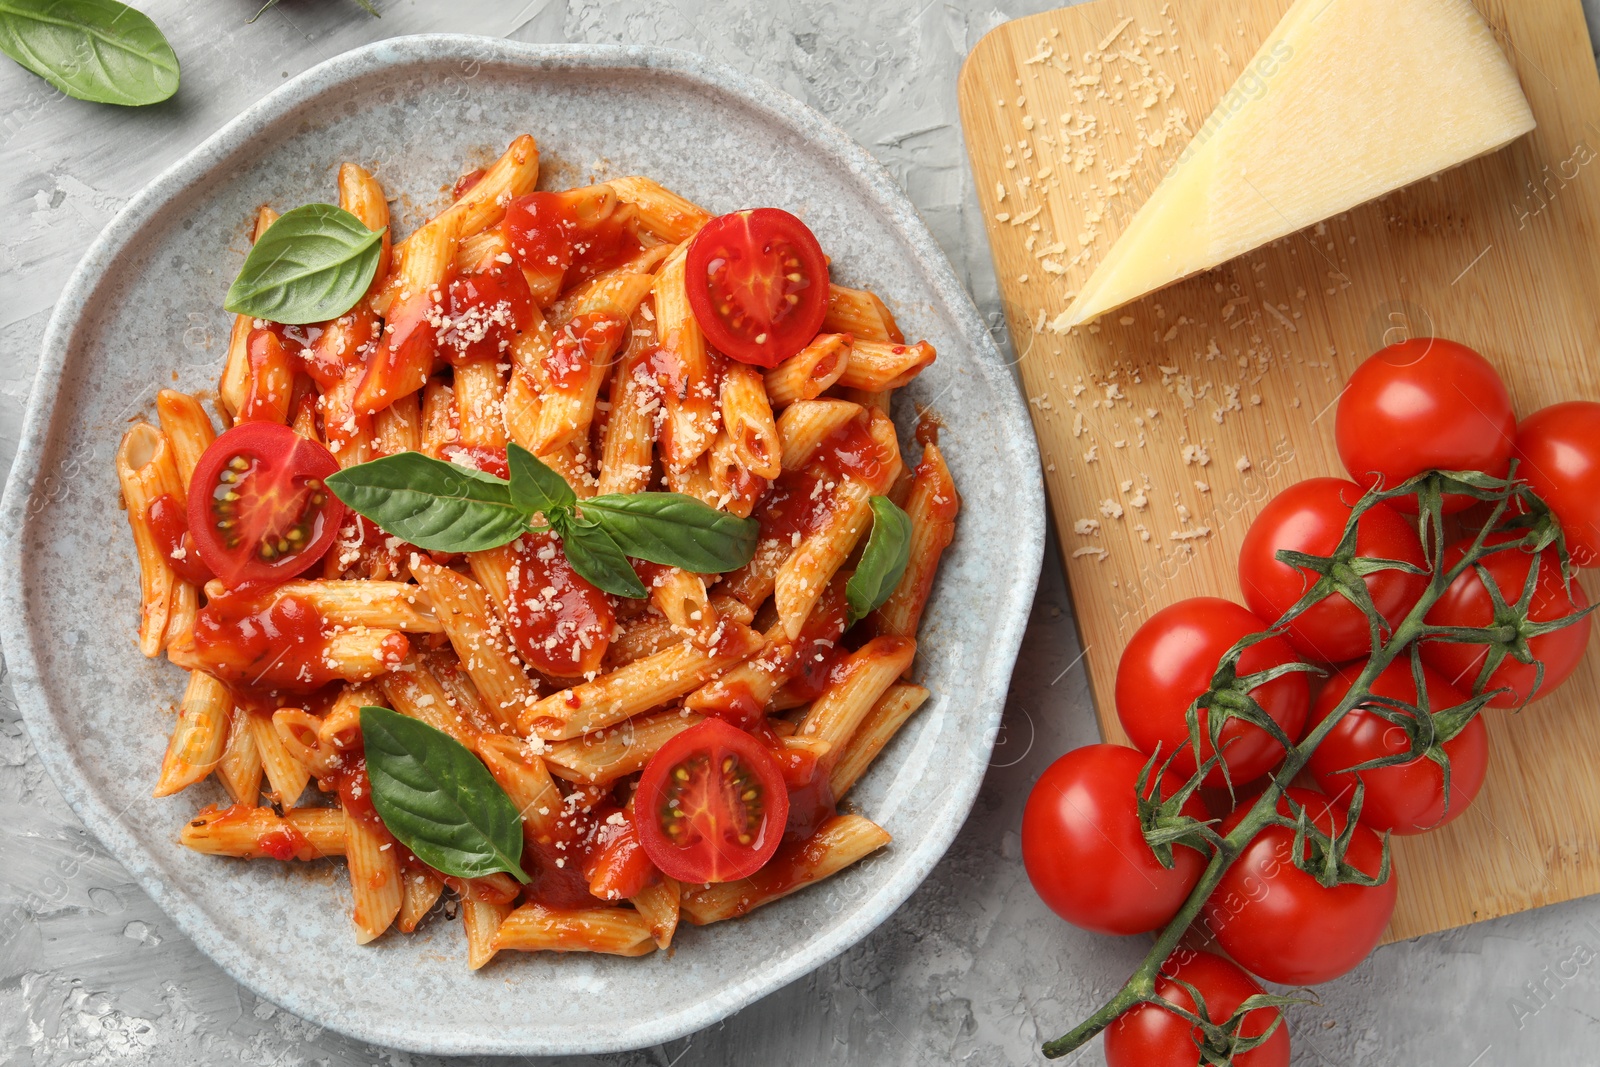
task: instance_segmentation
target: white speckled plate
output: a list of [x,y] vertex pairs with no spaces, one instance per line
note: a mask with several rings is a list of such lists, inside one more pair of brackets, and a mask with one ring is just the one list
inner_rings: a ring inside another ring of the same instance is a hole
[[[907,898],[943,854],[970,809],[984,771],[1041,564],[1044,520],[1037,450],[1017,387],[936,244],[890,175],[832,124],[773,88],[686,53],[621,47],[542,47],[474,37],[422,36],[383,42],[337,57],[275,91],[151,184],[104,230],[56,305],[12,478],[0,506],[1,639],[34,744],[73,808],[191,939],[245,986],[309,1020],[372,1042],[432,1053],[535,1054],[609,1051],[655,1044],[708,1025],[815,968],[861,939]],[[774,204],[803,216],[833,257],[836,278],[878,290],[910,336],[930,339],[940,356],[908,393],[945,417],[947,452],[966,505],[925,621],[919,671],[934,695],[852,793],[854,804],[893,833],[893,844],[854,869],[741,920],[680,932],[674,952],[640,959],[505,953],[481,973],[467,971],[461,926],[436,916],[414,936],[389,935],[365,949],[354,944],[344,875],[329,864],[250,863],[193,855],[175,842],[185,816],[223,794],[212,781],[165,801],[150,797],[183,675],[164,660],[144,660],[135,649],[136,564],[111,465],[116,442],[131,417],[151,416],[157,388],[208,389],[218,377],[230,324],[221,299],[244,254],[246,220],[263,201],[280,208],[331,198],[340,161],[367,162],[400,200],[402,228],[442,202],[446,185],[524,131],[539,139],[548,187],[631,173],[649,174],[715,211]]]

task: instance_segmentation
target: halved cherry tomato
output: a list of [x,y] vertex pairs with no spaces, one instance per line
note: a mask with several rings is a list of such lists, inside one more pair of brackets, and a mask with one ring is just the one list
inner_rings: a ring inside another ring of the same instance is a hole
[[[1553,692],[1574,672],[1583,659],[1592,626],[1592,616],[1585,616],[1574,624],[1527,639],[1527,651],[1533,662],[1523,663],[1508,653],[1486,681],[1485,689],[1508,689],[1490,701],[1491,707],[1516,707]],[[1515,606],[1522,595],[1531,567],[1539,567],[1535,590],[1527,612],[1531,622],[1550,622],[1578,613],[1590,605],[1586,593],[1576,581],[1564,589],[1559,560],[1553,548],[1535,556],[1518,547],[1485,557],[1480,564],[1507,605]],[[1429,625],[1484,628],[1494,623],[1494,602],[1475,568],[1467,570],[1450,585],[1425,618]],[[1488,645],[1427,639],[1422,643],[1422,658],[1459,690],[1473,692],[1488,655]],[[1462,558],[1470,541],[1461,541],[1447,548],[1441,566],[1451,569]],[[1502,533],[1486,538],[1487,546],[1519,539],[1515,534]],[[1543,678],[1539,678],[1539,663],[1543,664]]]
[[[1203,873],[1207,858],[1186,845],[1173,847],[1174,866],[1164,869],[1143,836],[1137,806],[1137,780],[1147,760],[1140,752],[1120,745],[1094,744],[1067,752],[1046,769],[1031,791],[1022,817],[1021,846],[1025,869],[1037,894],[1055,913],[1077,926],[1102,933],[1132,935],[1159,928],[1174,916]],[[1179,791],[1183,780],[1171,773],[1151,776],[1145,796],[1167,798]],[[1207,815],[1198,797],[1190,796],[1182,813],[1203,821]]]
[[[1478,471],[1502,478],[1508,471],[1517,424],[1509,395],[1495,368],[1478,353],[1458,343],[1438,338],[1419,338],[1389,346],[1365,360],[1352,375],[1336,409],[1336,437],[1338,452],[1351,477],[1365,487],[1392,488],[1427,470]],[[1454,513],[1472,505],[1473,498],[1455,493],[1444,498],[1444,511]],[[1392,502],[1402,512],[1416,513],[1416,497],[1406,496]]]
[[508,574],[507,620],[512,643],[525,662],[540,672],[560,678],[578,677],[599,669],[608,648],[615,625],[615,613],[609,598],[575,571],[566,557],[561,541],[550,532],[524,534],[514,545],[516,560]]
[[[1373,887],[1350,883],[1326,887],[1293,863],[1295,831],[1275,824],[1262,830],[1229,866],[1204,909],[1206,924],[1224,950],[1244,969],[1270,982],[1288,985],[1316,984],[1341,976],[1360,964],[1375,948],[1391,918],[1397,898],[1398,874],[1392,867],[1387,881]],[[1346,808],[1313,790],[1290,787],[1287,795],[1304,808],[1308,821],[1330,836],[1341,834],[1349,822]],[[1374,831],[1357,823],[1345,855],[1350,866],[1373,878],[1381,872],[1383,842]],[[1245,817],[1248,804],[1223,821],[1220,833],[1227,834]],[[1293,809],[1280,800],[1280,810],[1287,816]]]
[[1549,406],[1528,416],[1518,427],[1516,442],[1517,473],[1548,504],[1562,525],[1568,551],[1573,562],[1582,567],[1600,566],[1600,402],[1576,401]]
[[710,344],[729,357],[743,363],[770,368],[799,351],[815,336],[826,316],[829,290],[828,263],[816,238],[801,220],[780,208],[760,208],[732,213],[712,220],[694,238],[687,253],[686,287],[693,314]]
[[[1342,804],[1351,804],[1357,780],[1364,784],[1363,804],[1357,821],[1378,831],[1404,835],[1417,834],[1442,826],[1465,811],[1482,787],[1488,764],[1488,734],[1481,715],[1471,720],[1459,734],[1439,746],[1451,767],[1449,799],[1446,805],[1442,766],[1423,755],[1406,763],[1350,773],[1347,768],[1408,751],[1409,740],[1404,729],[1375,713],[1375,703],[1358,705],[1347,712],[1312,755],[1307,767],[1321,789]],[[1372,683],[1370,693],[1417,706],[1418,696],[1408,656],[1390,664]],[[1325,683],[1312,712],[1313,725],[1327,718],[1345,697],[1363,667],[1358,662],[1339,670]],[[1431,713],[1436,713],[1466,703],[1467,696],[1448,683],[1437,671],[1424,667],[1424,683]]]
[[[1210,687],[1222,655],[1241,638],[1266,630],[1270,625],[1238,604],[1218,598],[1198,596],[1161,609],[1134,633],[1120,659],[1115,684],[1115,701],[1119,720],[1136,748],[1149,755],[1159,743],[1163,756],[1176,754],[1171,769],[1184,776],[1197,769],[1185,719],[1188,706]],[[1284,758],[1284,749],[1267,731],[1235,717],[1220,730],[1225,760],[1232,781],[1240,785],[1266,772]],[[1290,673],[1251,690],[1252,696],[1293,742],[1299,740],[1309,707],[1309,689],[1305,673]],[[1238,674],[1242,677],[1298,660],[1292,646],[1276,636],[1248,648],[1239,659]],[[1213,753],[1206,730],[1206,709],[1201,709],[1202,755],[1207,759]],[[1206,785],[1224,785],[1219,766],[1207,776]]]
[[[1280,562],[1275,555],[1281,549],[1328,557],[1337,549],[1354,505],[1360,501],[1365,491],[1355,483],[1336,478],[1312,478],[1289,487],[1268,502],[1249,528],[1240,549],[1238,575],[1246,605],[1263,620],[1278,620],[1321,576]],[[1284,636],[1304,657],[1326,663],[1338,663],[1369,654],[1371,639],[1367,617],[1360,608],[1336,591],[1290,621]],[[1384,502],[1364,511],[1357,528],[1356,551],[1359,556],[1397,560],[1424,569],[1425,561],[1415,523]],[[1428,575],[1382,569],[1363,579],[1375,607],[1392,628],[1403,620],[1428,587]]]
[[[1266,992],[1257,982],[1232,962],[1210,952],[1197,952],[1180,948],[1162,964],[1156,983],[1156,995],[1182,1009],[1199,1014],[1214,1024],[1225,1026],[1246,999]],[[1205,1039],[1202,1031],[1176,1014],[1156,1005],[1140,1004],[1119,1017],[1105,1032],[1105,1056],[1108,1067],[1196,1067],[1221,1060],[1202,1061],[1200,1045]],[[1253,1049],[1235,1054],[1229,1062],[1235,1067],[1289,1067],[1290,1045],[1287,1022],[1279,1022],[1268,1039]],[[1280,1015],[1274,1008],[1258,1008],[1245,1014],[1237,1034],[1244,1039],[1262,1036]],[[1197,991],[1205,1012],[1198,1011],[1190,989]],[[1226,1057],[1228,1049],[1211,1049]]]
[[340,467],[326,448],[297,434],[288,427],[273,423],[244,423],[219,436],[201,456],[191,481],[188,502],[188,524],[201,560],[228,588],[287,581],[318,562],[331,546],[346,515],[346,507],[322,483]]
[[783,837],[789,806],[788,792],[776,762],[754,737],[716,718],[709,718],[671,738],[645,765],[635,798],[638,825],[646,853],[665,874],[681,881],[700,884],[738,880],[756,872],[772,857]]

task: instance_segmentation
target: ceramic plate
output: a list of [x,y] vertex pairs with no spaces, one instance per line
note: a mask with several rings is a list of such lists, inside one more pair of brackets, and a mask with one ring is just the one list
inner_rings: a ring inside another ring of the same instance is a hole
[[[689,54],[639,48],[530,46],[496,39],[425,35],[375,44],[331,60],[273,92],[149,186],[106,228],[80,265],[55,308],[12,477],[3,500],[0,629],[18,697],[38,751],[73,808],[186,934],[245,986],[312,1022],[379,1044],[441,1054],[542,1054],[609,1051],[656,1044],[710,1024],[817,967],[861,939],[907,898],[946,850],[970,808],[982,777],[1041,565],[1044,519],[1037,451],[1017,386],[941,252],[899,188],[870,156],[825,119],[772,88]],[[262,202],[281,209],[334,198],[337,165],[352,159],[371,166],[394,197],[398,230],[441,206],[455,176],[494,157],[519,133],[532,132],[543,150],[542,186],[565,187],[632,173],[648,174],[716,212],[769,204],[795,211],[834,258],[835,278],[879,291],[909,336],[931,340],[939,358],[899,402],[933,404],[946,422],[945,447],[966,506],[924,622],[918,672],[934,695],[851,794],[856,807],[892,832],[893,845],[837,877],[740,920],[680,932],[673,951],[643,958],[505,953],[481,973],[467,971],[461,924],[435,916],[414,936],[389,935],[365,949],[354,944],[345,876],[329,866],[232,861],[189,853],[175,842],[185,816],[224,795],[212,781],[165,801],[149,797],[184,676],[163,659],[144,660],[135,649],[136,564],[111,462],[128,419],[152,415],[158,388],[213,388],[232,321],[220,305],[247,247],[246,222]]]

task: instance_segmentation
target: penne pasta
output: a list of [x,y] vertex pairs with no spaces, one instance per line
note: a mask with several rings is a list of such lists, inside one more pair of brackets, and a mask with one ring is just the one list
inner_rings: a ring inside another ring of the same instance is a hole
[[723,377],[720,400],[723,427],[743,468],[754,476],[769,480],[777,477],[781,471],[781,441],[761,374],[754,368],[742,363],[730,363]]
[[848,334],[865,341],[904,344],[904,338],[888,309],[881,299],[869,291],[854,289],[830,283],[828,307],[823,325],[823,331]]
[[639,914],[649,926],[651,935],[656,947],[662,950],[669,949],[679,920],[680,908],[681,886],[676,880],[664,876],[657,882],[647,886],[630,900]]
[[891,595],[869,618],[875,633],[910,637],[915,635],[943,552],[953,540],[960,499],[938,445],[930,441],[924,448],[923,456],[914,474],[904,506],[911,523],[911,544],[906,568]]
[[798,401],[815,399],[836,383],[844,372],[850,356],[851,336],[843,333],[820,334],[804,348],[765,373],[764,385],[771,407],[775,409],[784,408]]
[[[201,455],[217,436],[213,423],[195,396],[164,388],[157,395],[156,404],[161,430],[170,444],[180,484],[187,488]],[[180,502],[187,502],[186,492],[179,497]]]
[[412,933],[437,902],[444,889],[444,881],[430,869],[419,869],[407,870],[402,867],[402,896],[401,905],[394,924],[403,933]]
[[167,542],[158,526],[164,510],[186,526],[181,502],[186,499],[186,486],[179,472],[177,457],[165,434],[141,421],[124,435],[116,455],[116,470],[138,557],[141,598],[139,648],[146,657],[158,656],[165,646],[179,579],[174,569]]
[[780,463],[783,470],[803,470],[821,444],[850,423],[863,419],[867,415],[860,405],[837,399],[800,400],[786,407],[776,422],[780,445]]
[[507,444],[506,423],[502,405],[506,387],[506,376],[493,360],[474,360],[456,366],[454,376],[454,397],[457,414],[457,442],[469,448],[503,449]]
[[831,876],[889,843],[890,834],[860,815],[837,815],[823,824],[812,837],[797,847],[783,848],[758,874],[746,879],[703,886],[684,886],[681,902],[682,913],[693,924],[699,926],[740,916],[813,883]]
[[509,201],[532,191],[537,183],[539,171],[539,153],[534,137],[524,134],[513,140],[505,153],[439,217],[452,217],[462,236],[470,237],[497,225],[504,216]]
[[376,825],[346,808],[345,812],[346,854],[353,900],[352,915],[358,944],[366,944],[380,936],[391,926],[400,912],[403,894],[398,850],[393,839],[380,824]]
[[665,377],[663,383],[666,421],[661,440],[661,457],[669,470],[680,471],[690,466],[711,446],[716,430],[714,375],[704,336],[690,308],[685,279],[687,243],[679,245],[656,274],[653,293],[661,351],[657,358]]
[[854,550],[857,543],[870,527],[872,520],[871,504],[872,486],[853,478],[839,480],[832,494],[828,512],[814,531],[804,536],[799,545],[778,568],[774,579],[773,596],[778,613],[791,639],[798,637],[807,616],[835,574]]
[[477,740],[476,751],[519,812],[522,819],[525,841],[532,846],[549,839],[555,831],[555,821],[564,808],[563,797],[551,776],[543,759],[532,751],[528,743],[518,738],[484,735]]
[[835,756],[829,778],[830,790],[835,799],[842,798],[862,775],[903,724],[929,697],[929,691],[921,686],[909,684],[894,684],[878,699],[866,717],[855,729],[841,751]]
[[493,941],[493,948],[522,951],[593,952],[625,956],[640,956],[655,950],[656,945],[649,922],[636,911],[619,907],[602,907],[579,909],[556,909],[529,902],[516,909],[502,923]]
[[912,345],[856,339],[852,344],[848,361],[837,382],[840,386],[871,392],[883,392],[905,386],[924,369],[935,361],[936,351],[926,341]]
[[702,720],[704,716],[682,709],[670,709],[627,720],[610,729],[601,729],[578,737],[548,744],[543,757],[550,773],[569,781],[605,785],[641,770],[650,757],[670,738]]
[[634,206],[637,211],[640,225],[648,232],[663,241],[671,244],[679,244],[687,241],[711,219],[711,215],[702,208],[663,187],[649,177],[632,176],[613,180],[607,183],[619,199]]
[[286,810],[294,807],[311,779],[310,769],[299,761],[284,743],[276,728],[273,715],[251,711],[246,724],[252,733],[265,775],[272,789],[272,798],[279,807]]
[[473,970],[482,969],[497,953],[500,947],[494,943],[501,927],[513,910],[512,904],[477,900],[467,897],[462,900],[462,913],[468,948],[468,967]]
[[503,627],[492,614],[487,595],[478,583],[430,561],[417,558],[411,571],[434,605],[434,611],[457,654],[492,715],[508,726],[515,726],[526,709],[532,709],[536,700],[536,687],[516,661]]
[[597,680],[548,696],[529,707],[520,720],[523,731],[548,740],[563,740],[616,724],[640,712],[686,695],[718,672],[754,653],[761,645],[761,637],[744,625],[725,618],[709,650],[686,641],[619,668]]
[[914,639],[900,637],[878,637],[850,655],[841,678],[812,703],[797,731],[797,736],[825,741],[831,748],[823,763],[830,768],[843,756],[846,744],[880,699],[896,681],[913,659],[916,646]]
[[231,711],[226,741],[222,755],[215,768],[215,774],[236,804],[253,807],[258,803],[261,791],[260,787],[263,774],[260,755],[255,745],[255,736],[249,725],[249,710],[236,704]]
[[303,861],[345,854],[347,833],[344,811],[338,808],[303,808],[280,814],[270,807],[259,807],[249,804],[236,804],[227,808],[207,807],[185,824],[179,835],[180,843],[191,850],[207,854],[250,859],[264,857],[285,860],[293,859]]
[[192,671],[162,765],[160,777],[153,793],[155,797],[169,796],[205,778],[221,759],[227,737],[233,706],[232,695],[220,681],[202,671]]
[[[232,327],[227,355],[218,390],[218,401],[226,422],[234,418],[244,404],[249,373],[248,339],[256,321],[249,316],[236,314]],[[257,241],[276,220],[279,214],[263,204],[258,210],[252,227],[251,242]]]

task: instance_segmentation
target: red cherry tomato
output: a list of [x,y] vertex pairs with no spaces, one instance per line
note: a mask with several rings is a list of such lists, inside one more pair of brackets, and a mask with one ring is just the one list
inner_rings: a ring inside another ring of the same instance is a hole
[[760,208],[728,214],[712,220],[694,238],[687,253],[686,280],[688,297],[695,318],[710,343],[731,359],[768,369],[802,349],[816,334],[826,317],[829,289],[828,263],[816,238],[800,219],[778,208]]
[[1571,559],[1580,567],[1600,566],[1600,402],[1576,401],[1546,407],[1525,418],[1518,428],[1515,453],[1519,461],[1517,472],[1551,508],[1562,525]]
[[507,622],[511,640],[523,661],[542,673],[560,678],[579,677],[600,669],[615,627],[615,611],[609,598],[575,571],[567,558],[559,538],[546,532],[526,534],[514,543],[515,562],[508,570]]
[[[1508,470],[1516,429],[1515,417],[1505,385],[1489,361],[1463,345],[1436,337],[1393,344],[1367,359],[1356,369],[1339,401],[1336,418],[1336,442],[1341,459],[1354,480],[1364,486],[1392,488],[1428,470],[1479,471],[1502,478]],[[1452,513],[1472,505],[1474,499],[1460,494],[1445,497],[1444,510]],[[1416,512],[1416,498],[1403,496],[1392,503],[1402,512]]]
[[[1221,947],[1243,968],[1267,981],[1289,985],[1317,984],[1339,977],[1357,966],[1377,945],[1394,910],[1398,886],[1397,871],[1377,887],[1348,884],[1325,887],[1294,865],[1294,831],[1271,825],[1255,836],[1225,873],[1202,913]],[[1340,834],[1348,823],[1346,809],[1314,790],[1291,788],[1287,794],[1305,808],[1308,820],[1329,834]],[[1381,871],[1382,843],[1377,833],[1357,823],[1345,858],[1358,870],[1374,878]],[[1241,808],[1224,820],[1221,833],[1229,833],[1246,814]],[[1280,809],[1287,815],[1291,810],[1285,802]]]
[[709,718],[671,738],[645,765],[634,802],[644,851],[662,872],[680,881],[699,884],[737,880],[757,872],[772,856],[782,839],[789,809],[788,792],[777,764],[757,739],[717,718]]
[[[1358,778],[1364,785],[1363,804],[1357,821],[1377,831],[1403,835],[1418,834],[1446,824],[1466,810],[1481,789],[1488,765],[1488,735],[1480,714],[1441,748],[1451,767],[1449,802],[1446,806],[1442,767],[1423,755],[1403,764],[1349,773],[1347,768],[1407,751],[1410,745],[1403,729],[1373,712],[1376,705],[1362,704],[1348,711],[1313,754],[1308,766],[1320,789],[1348,807]],[[1416,705],[1417,694],[1409,658],[1393,662],[1373,682],[1370,693]],[[1347,694],[1363,666],[1352,663],[1330,677],[1318,697],[1312,713],[1313,725],[1323,722]],[[1437,712],[1466,703],[1468,696],[1451,686],[1434,670],[1424,667],[1424,680],[1431,712]]]
[[[1241,546],[1238,569],[1246,606],[1264,620],[1277,620],[1316,582],[1318,575],[1280,562],[1275,553],[1285,549],[1326,557],[1337,548],[1352,510],[1365,491],[1352,482],[1334,478],[1315,478],[1293,485],[1269,501],[1251,525]],[[1285,637],[1307,659],[1330,663],[1346,661],[1370,653],[1370,633],[1365,613],[1345,597],[1335,592],[1296,617],[1288,626]],[[1413,523],[1389,505],[1381,503],[1364,512],[1357,527],[1357,555],[1404,561],[1425,569],[1421,543]],[[1364,578],[1372,602],[1392,628],[1402,620],[1427,589],[1428,575],[1387,569]]]
[[[1202,874],[1207,858],[1187,846],[1174,846],[1174,868],[1163,868],[1142,835],[1136,804],[1137,781],[1147,757],[1121,745],[1095,744],[1068,752],[1047,768],[1030,793],[1023,815],[1021,841],[1025,867],[1036,892],[1056,914],[1080,927],[1108,934],[1137,934],[1159,928],[1173,917]],[[1158,780],[1162,797],[1172,796],[1182,785],[1182,780],[1170,773]],[[1200,820],[1206,817],[1203,805],[1193,796],[1182,811]],[[1157,776],[1153,775],[1147,796],[1154,796]]]
[[[1219,1025],[1225,1025],[1247,998],[1266,992],[1257,982],[1232,962],[1212,953],[1179,949],[1162,965],[1155,992],[1164,999]],[[1139,1005],[1119,1017],[1105,1032],[1104,1048],[1107,1067],[1202,1067],[1198,1044],[1204,1041],[1203,1032],[1176,1014],[1154,1005]],[[1266,1041],[1250,1051],[1235,1054],[1230,1062],[1236,1067],[1289,1067],[1290,1045],[1287,1024],[1280,1021]],[[1237,1033],[1243,1038],[1260,1037],[1280,1016],[1277,1008],[1257,1008],[1246,1015]],[[1188,990],[1180,981],[1197,990],[1205,1010],[1200,1012]],[[1214,1049],[1224,1056],[1228,1050]]]
[[[1184,777],[1193,773],[1196,766],[1186,723],[1188,705],[1209,688],[1222,655],[1241,638],[1266,630],[1270,625],[1240,605],[1218,598],[1202,597],[1185,600],[1157,612],[1136,631],[1124,650],[1116,673],[1115,698],[1119,720],[1136,748],[1148,754],[1160,745],[1163,756],[1177,752],[1171,769]],[[1241,784],[1267,772],[1283,758],[1284,750],[1265,730],[1234,718],[1222,728],[1223,755],[1233,782]],[[1305,673],[1291,673],[1254,689],[1253,697],[1291,740],[1299,740],[1311,700]],[[1251,646],[1240,659],[1238,673],[1242,676],[1299,660],[1292,647],[1279,637]],[[1206,785],[1224,785],[1220,766],[1207,775]],[[1213,753],[1208,739],[1201,748],[1205,758]],[[1206,717],[1202,708],[1201,721],[1204,736]]]
[[[1582,661],[1591,629],[1591,617],[1585,616],[1578,623],[1526,640],[1534,663],[1521,663],[1508,654],[1488,679],[1484,689],[1510,689],[1489,702],[1491,707],[1516,707],[1553,691],[1567,679]],[[1493,622],[1493,600],[1474,569],[1460,575],[1435,604],[1425,620],[1432,625],[1484,628]],[[1570,599],[1563,585],[1559,560],[1553,548],[1539,554],[1537,583],[1528,613],[1530,621],[1547,622],[1568,616],[1589,607],[1589,599],[1579,584],[1572,583]],[[1459,690],[1474,691],[1488,654],[1488,645],[1424,640],[1422,658]],[[1526,550],[1515,548],[1492,554],[1480,562],[1506,603],[1514,606],[1521,596],[1535,560]],[[1461,559],[1470,543],[1465,540],[1447,548],[1441,564],[1448,569]],[[1485,540],[1490,545],[1519,539],[1513,534],[1498,534]],[[1538,661],[1543,663],[1543,681],[1538,680]]]
[[286,582],[320,560],[333,542],[346,514],[346,506],[324,487],[323,480],[340,468],[328,449],[277,423],[242,423],[218,437],[201,456],[191,480],[188,499],[188,526],[201,560],[227,587]]

